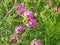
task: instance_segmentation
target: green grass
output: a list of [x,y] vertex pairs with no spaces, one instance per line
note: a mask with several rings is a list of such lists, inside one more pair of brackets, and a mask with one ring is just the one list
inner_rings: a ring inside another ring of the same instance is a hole
[[[52,2],[50,6],[46,6],[45,2],[47,1],[45,0],[0,0],[0,45],[31,45],[31,41],[35,39],[36,39],[40,40],[41,44],[44,45],[60,45],[60,13],[56,14],[52,11],[52,7],[54,6],[58,6],[56,7],[60,8],[60,0],[49,0]],[[27,28],[24,24],[23,22],[22,24],[23,17],[22,17],[15,12],[17,11],[13,8],[15,4],[18,4],[16,3],[21,3],[25,9],[32,11],[34,15],[34,19],[36,20],[36,26],[33,28]],[[11,42],[9,38],[11,38],[9,37],[15,33],[14,30],[15,26],[16,26],[19,25],[23,26],[24,32],[22,34],[18,34],[19,40],[17,41]],[[8,10],[11,10],[12,12],[10,15],[6,14],[7,9]]]

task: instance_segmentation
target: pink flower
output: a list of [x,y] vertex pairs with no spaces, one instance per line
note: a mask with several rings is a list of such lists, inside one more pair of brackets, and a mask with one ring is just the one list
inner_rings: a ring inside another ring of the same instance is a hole
[[39,40],[33,40],[31,43],[31,45],[41,45]]
[[9,10],[8,9],[7,14],[11,14],[11,11]]
[[15,7],[17,9],[23,8],[21,4],[16,4]]
[[17,10],[18,15],[19,14],[23,14],[25,10],[23,9],[25,8],[21,8]]
[[31,11],[25,11],[24,14],[25,17],[29,19],[33,18],[33,15]]
[[46,3],[46,5],[50,5],[51,3],[51,2],[47,0]]
[[33,27],[37,24],[36,23],[34,19],[28,19],[26,22],[26,26],[29,27]]
[[15,34],[11,36],[10,39],[12,41],[18,40],[17,34],[16,36]]
[[17,26],[16,25],[15,30],[17,33],[22,33],[23,31],[22,27],[21,26]]
[[57,7],[54,7],[53,10],[55,13],[58,13],[59,11]]

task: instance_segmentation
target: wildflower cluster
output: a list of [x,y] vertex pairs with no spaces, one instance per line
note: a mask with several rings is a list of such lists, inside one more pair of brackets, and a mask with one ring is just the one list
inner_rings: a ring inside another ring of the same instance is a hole
[[[17,11],[18,16],[19,15],[23,15],[26,19],[25,25],[30,28],[33,27],[35,27],[36,23],[36,22],[33,18],[33,13],[31,11],[25,10],[21,4],[17,4],[14,6]],[[15,28],[15,32],[17,33],[21,33],[20,34],[24,31],[23,30],[22,26],[16,26]],[[13,34],[10,38],[11,41],[15,41],[19,39],[17,35],[18,34]],[[10,14],[10,11],[8,11],[8,14]]]
[[[31,11],[27,10],[20,4],[16,4],[14,7],[16,10],[18,15],[23,15],[25,20],[26,17],[25,23],[26,27],[33,28],[31,27],[35,27],[36,23],[36,22],[33,18],[33,13]],[[22,26],[19,25],[15,27],[15,32],[19,34],[21,34],[24,30]],[[10,38],[11,41],[15,41],[19,39],[17,35],[18,34],[13,34]],[[31,45],[41,45],[40,41],[38,40],[33,40],[31,43]],[[58,13],[59,11],[59,9],[55,6],[54,5],[53,10],[54,13]],[[46,5],[48,5],[48,7],[51,3],[51,1],[46,1]],[[7,14],[10,14],[11,12],[12,11],[7,11]]]

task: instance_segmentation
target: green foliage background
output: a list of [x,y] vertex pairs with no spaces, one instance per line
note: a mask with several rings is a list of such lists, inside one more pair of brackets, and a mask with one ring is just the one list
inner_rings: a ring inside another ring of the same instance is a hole
[[[44,45],[60,45],[60,12],[57,14],[56,15],[53,11],[53,6],[58,6],[56,7],[60,8],[60,0],[49,0],[51,1],[51,5],[49,6],[48,6],[45,4],[46,0],[0,0],[0,45],[31,45],[31,41],[35,39],[36,39],[40,40],[41,44]],[[14,5],[18,3],[21,3],[25,9],[32,11],[34,15],[34,19],[36,20],[36,26],[33,28],[29,28],[24,25],[23,20],[24,18],[17,14],[15,9],[13,9]],[[23,26],[24,32],[22,34],[18,34],[19,40],[17,41],[11,42],[9,38],[11,38],[9,37],[15,33],[14,30],[15,26],[16,26],[19,25]],[[8,10],[11,10],[12,12],[10,15],[6,14],[7,9]]]

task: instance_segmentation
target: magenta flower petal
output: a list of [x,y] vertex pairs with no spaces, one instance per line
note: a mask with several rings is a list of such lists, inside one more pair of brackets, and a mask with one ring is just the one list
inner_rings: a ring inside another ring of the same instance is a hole
[[15,34],[11,36],[10,39],[12,41],[18,40],[17,34],[16,36]]
[[17,12],[19,15],[24,13],[25,9],[24,11],[24,8],[21,8],[17,10]]
[[16,25],[15,30],[17,33],[22,33],[23,31],[22,27],[21,26],[17,26]]
[[24,14],[25,17],[29,19],[32,19],[33,17],[33,15],[31,11],[25,11]]
[[16,4],[15,7],[17,9],[23,8],[21,4]]
[[59,11],[57,7],[54,7],[53,10],[55,13],[58,13]]
[[34,19],[28,19],[26,22],[26,26],[29,27],[33,27],[37,24],[36,23]]
[[51,3],[51,2],[47,0],[46,3],[46,5],[50,5]]
[[39,40],[33,40],[31,43],[31,45],[41,45]]

